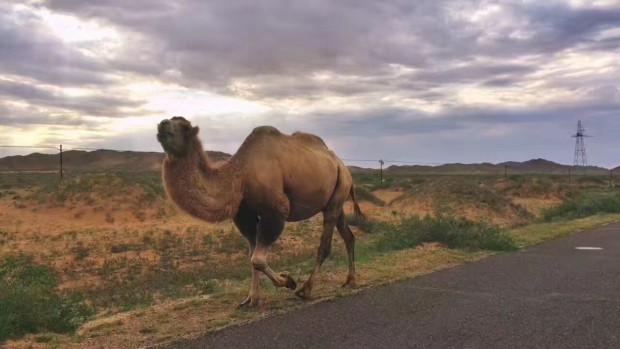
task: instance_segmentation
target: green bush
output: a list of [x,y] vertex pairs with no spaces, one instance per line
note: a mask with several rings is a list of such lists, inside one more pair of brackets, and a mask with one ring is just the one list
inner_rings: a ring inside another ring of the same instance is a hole
[[517,250],[517,245],[513,240],[502,233],[498,227],[445,214],[439,214],[432,216],[428,215],[423,218],[416,216],[405,216],[395,223],[379,223],[375,229],[380,233],[375,246],[382,251],[410,248],[425,242],[438,242],[450,248],[461,248],[495,250]]
[[0,341],[21,336],[27,333],[35,333],[45,331],[50,331],[62,333],[74,330],[92,315],[92,309],[83,303],[80,299],[61,294],[58,290],[59,279],[55,272],[52,268],[35,263],[31,257],[23,255],[7,255],[0,260]]
[[580,193],[573,197],[569,197],[560,204],[547,210],[543,214],[544,221],[566,220],[582,218],[603,213],[620,213],[620,192],[606,192],[591,191]]
[[376,229],[378,224],[382,224],[367,217],[360,218],[353,214],[346,214],[346,224],[357,227],[361,230],[366,233],[373,233]]

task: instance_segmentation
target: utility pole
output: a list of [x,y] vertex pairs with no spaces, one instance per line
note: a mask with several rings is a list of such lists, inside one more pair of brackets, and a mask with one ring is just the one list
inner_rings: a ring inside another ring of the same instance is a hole
[[380,165],[380,182],[383,183],[383,170],[384,160],[380,159],[379,161]]
[[582,125],[580,119],[578,122],[576,134],[571,136],[576,139],[574,157],[574,166],[588,166],[587,161],[585,144],[584,137],[591,137],[585,134],[585,130]]
[[60,177],[62,181],[63,175],[63,152],[62,143],[59,148],[60,152],[59,154],[60,166]]

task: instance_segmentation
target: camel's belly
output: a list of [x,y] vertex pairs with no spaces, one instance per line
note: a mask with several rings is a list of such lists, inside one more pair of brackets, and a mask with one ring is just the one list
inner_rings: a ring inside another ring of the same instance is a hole
[[311,212],[307,211],[302,212],[296,211],[298,212],[292,211],[289,215],[286,220],[286,221],[291,222],[296,222],[306,220],[311,218],[317,214],[322,211],[315,212]]
[[288,196],[289,199],[290,209],[287,221],[294,222],[308,219],[323,211],[326,207],[330,199],[330,195],[325,195],[315,194],[316,198],[313,200],[308,200],[309,195],[305,197],[301,196]]

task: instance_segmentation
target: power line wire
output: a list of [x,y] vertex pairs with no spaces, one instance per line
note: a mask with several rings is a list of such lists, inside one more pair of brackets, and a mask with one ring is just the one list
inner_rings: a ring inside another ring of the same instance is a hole
[[11,145],[0,145],[0,147],[5,148],[25,148],[44,149],[54,149],[59,150],[59,148],[54,146],[29,146]]

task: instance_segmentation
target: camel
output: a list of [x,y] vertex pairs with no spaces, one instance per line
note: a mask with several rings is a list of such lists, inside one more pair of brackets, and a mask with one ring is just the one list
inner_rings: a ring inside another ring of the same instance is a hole
[[[260,304],[260,279],[261,273],[266,275],[276,287],[284,287],[295,291],[295,295],[306,299],[310,297],[314,282],[323,262],[330,253],[334,226],[344,240],[348,257],[348,274],[344,286],[355,287],[354,235],[346,222],[343,207],[348,197],[352,199],[356,216],[364,218],[354,195],[352,175],[342,161],[331,151],[320,137],[298,131],[289,136],[270,126],[256,127],[228,161],[214,164],[206,154],[198,137],[199,129],[183,117],[177,116],[159,122],[157,137],[166,154],[163,164],[162,174],[165,191],[173,203],[189,215],[208,222],[216,222],[232,219],[236,227],[248,241],[252,278],[252,284],[248,297],[240,304],[240,308],[254,308]],[[323,213],[323,229],[313,271],[298,289],[295,280],[286,273],[276,274],[267,263],[267,249],[281,236],[286,223],[309,219],[319,213]]]

